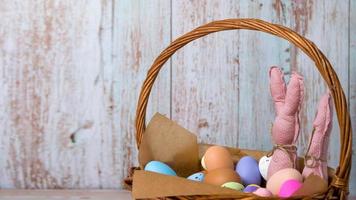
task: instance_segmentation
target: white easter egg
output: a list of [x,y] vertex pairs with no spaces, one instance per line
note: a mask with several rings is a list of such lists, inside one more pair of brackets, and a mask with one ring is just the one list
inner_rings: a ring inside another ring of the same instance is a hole
[[268,168],[272,159],[272,155],[271,157],[263,156],[259,161],[259,170],[262,177],[266,180],[267,180],[267,176]]
[[201,164],[204,170],[206,170],[206,166],[204,156],[203,156],[201,160]]

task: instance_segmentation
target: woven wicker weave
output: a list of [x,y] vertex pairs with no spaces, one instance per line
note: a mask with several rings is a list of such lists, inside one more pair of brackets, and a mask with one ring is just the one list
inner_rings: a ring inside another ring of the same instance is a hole
[[[228,30],[237,29],[243,29],[260,31],[274,35],[285,39],[292,43],[299,48],[314,61],[316,66],[329,88],[333,97],[340,129],[340,134],[341,148],[340,152],[339,165],[336,169],[327,193],[322,196],[323,198],[334,199],[346,199],[348,192],[348,185],[351,166],[352,142],[352,134],[350,117],[345,96],[337,75],[328,60],[321,51],[317,48],[315,44],[292,30],[281,25],[273,24],[257,19],[225,19],[227,20],[215,21],[199,27],[173,41],[155,60],[148,72],[142,87],[138,102],[136,117],[136,138],[138,149],[145,129],[145,118],[147,105],[150,93],[155,80],[160,70],[165,63],[176,51],[192,41],[211,33]],[[256,199],[256,196],[246,193],[236,196],[183,196],[171,197],[168,199]]]

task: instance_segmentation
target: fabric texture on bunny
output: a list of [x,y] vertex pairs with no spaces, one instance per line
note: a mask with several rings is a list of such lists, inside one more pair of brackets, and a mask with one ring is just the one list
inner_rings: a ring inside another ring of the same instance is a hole
[[311,136],[308,151],[306,154],[306,165],[304,169],[302,174],[304,178],[305,178],[311,174],[317,175],[321,177],[326,181],[328,181],[327,164],[327,155],[329,143],[329,138],[332,127],[332,100],[329,92],[323,95],[319,102],[317,113],[315,119],[313,123],[313,132]]
[[268,169],[267,180],[276,172],[285,168],[296,168],[296,159],[297,159],[295,143],[299,135],[299,112],[304,95],[303,84],[303,77],[295,72],[292,73],[288,86],[285,84],[283,72],[277,67],[271,67],[269,72],[270,80],[270,87],[271,95],[273,99],[276,113],[276,117],[272,129],[272,140],[275,145],[270,155],[273,155]]

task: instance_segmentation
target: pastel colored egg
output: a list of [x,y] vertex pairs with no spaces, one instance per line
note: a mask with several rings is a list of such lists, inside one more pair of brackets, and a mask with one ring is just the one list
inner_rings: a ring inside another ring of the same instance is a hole
[[255,184],[251,184],[247,186],[246,186],[244,190],[243,191],[243,192],[249,193],[253,192],[259,188],[261,187]]
[[149,161],[151,162],[147,163],[144,169],[144,170],[158,173],[173,176],[177,176],[176,172],[170,167],[166,164],[162,162],[158,161]]
[[228,183],[224,183],[224,184],[220,186],[223,187],[228,188],[236,190],[241,191],[244,189],[244,186],[241,184],[237,182],[226,182]]
[[248,185],[253,184],[260,185],[261,183],[261,176],[259,170],[258,164],[257,162],[253,157],[249,156],[243,156],[239,161],[236,166],[236,172],[240,175],[243,185],[247,186]]
[[203,182],[214,185],[220,186],[228,182],[240,182],[241,180],[238,174],[233,170],[229,168],[220,168],[215,170],[207,171],[207,173],[205,175]]
[[199,182],[203,181],[204,177],[205,176],[203,172],[197,172],[199,173],[195,173],[191,175],[188,177],[187,178],[187,179],[195,181],[199,181]]
[[267,180],[267,176],[268,168],[270,164],[271,159],[272,161],[272,156],[270,157],[264,156],[260,158],[259,163],[259,169],[261,176],[265,179],[263,180]]
[[204,156],[203,156],[201,160],[201,166],[202,166],[205,171],[206,169],[206,168]]
[[267,189],[265,188],[258,188],[257,190],[253,192],[253,194],[263,197],[270,197],[274,195]]
[[302,182],[302,176],[300,172],[293,168],[286,168],[281,170],[280,170],[275,173],[271,176],[267,182],[266,188],[270,191],[273,193],[271,194],[277,195],[283,183],[288,180],[292,180],[290,179],[296,180]]
[[288,180],[284,182],[280,188],[278,196],[283,197],[285,198],[290,197],[299,189],[302,187],[302,182],[298,181],[299,180],[295,180],[291,179],[293,180]]
[[207,149],[204,155],[202,160],[202,164],[203,168],[207,170],[207,171],[222,168],[228,168],[232,169],[234,168],[233,161],[231,155],[227,149],[223,147],[219,146],[212,146]]

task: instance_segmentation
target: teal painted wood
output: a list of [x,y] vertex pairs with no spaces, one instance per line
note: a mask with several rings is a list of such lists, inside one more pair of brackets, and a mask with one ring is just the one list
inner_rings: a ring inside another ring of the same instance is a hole
[[[137,99],[143,79],[154,59],[172,40],[198,26],[213,20],[242,17],[258,18],[290,27],[315,42],[331,61],[349,98],[353,129],[356,130],[356,61],[354,56],[356,49],[355,1],[281,1],[277,0],[225,1],[214,0],[197,1],[179,0],[131,1],[127,0],[79,1],[41,1],[33,2],[4,1],[0,8],[0,111],[0,154],[0,188],[119,188],[128,168],[137,164],[137,152],[134,140],[134,122]],[[276,37],[250,31],[229,31],[210,35],[188,45],[174,55],[171,61],[165,65],[156,81],[148,106],[148,120],[158,110],[197,134],[200,141],[238,147],[267,150],[271,148],[269,129],[274,116],[268,85],[268,68],[274,64],[284,69],[287,79],[293,69],[301,72],[305,78],[306,97],[302,113],[302,130],[298,145],[301,156],[306,150],[319,97],[326,91],[325,85],[313,64],[307,57],[288,43]],[[339,131],[335,118],[328,160],[331,166],[337,166],[339,152]],[[351,192],[355,191],[356,173],[352,170]]]
[[[1,68],[1,118],[0,138],[1,150],[0,172],[1,176],[0,184],[1,188],[38,188],[89,187],[98,186],[100,182],[111,174],[98,174],[99,168],[106,168],[112,172],[112,163],[100,160],[108,153],[99,147],[106,146],[111,146],[111,141],[102,139],[108,134],[102,128],[105,106],[102,98],[103,90],[95,84],[96,77],[100,70],[99,38],[98,33],[100,25],[101,11],[105,14],[111,10],[109,5],[103,5],[98,1],[85,2],[81,1],[72,2],[66,1],[57,2],[51,1],[22,2],[10,1],[4,1],[1,6],[0,19],[2,25],[0,30]],[[86,137],[80,145],[73,147],[70,137],[75,131]],[[107,179],[106,186],[113,183]]]
[[[209,35],[206,37],[197,40],[187,45],[173,56],[172,61],[172,119],[198,135],[200,142],[234,146],[238,146],[238,129],[239,95],[238,78],[239,74],[238,69],[239,62],[238,58],[239,38],[237,33],[232,31],[228,31]],[[214,20],[238,17],[239,9],[236,1],[225,1],[222,4],[220,0],[208,1],[178,1],[172,1],[172,35],[174,39],[198,26]]]
[[[170,42],[170,3],[165,1],[154,3],[143,1],[47,1],[26,2],[4,1],[0,9],[0,36],[1,94],[0,133],[1,154],[0,163],[0,188],[120,188],[129,167],[135,164],[137,154],[134,139],[134,120],[137,97],[146,72],[155,56]],[[154,110],[169,114],[169,67],[161,72],[162,73],[153,92],[149,107],[150,116]]]
[[[114,49],[113,53],[114,57],[113,66],[114,71],[111,75],[116,81],[113,87],[113,102],[117,109],[115,110],[113,123],[116,128],[113,132],[119,136],[116,141],[112,154],[115,156],[116,166],[116,170],[120,174],[111,178],[119,181],[118,186],[127,175],[129,167],[138,166],[137,157],[137,148],[135,140],[135,116],[139,92],[144,79],[149,68],[155,58],[170,42],[170,1],[130,1],[122,0],[115,2],[114,13],[114,23],[113,38]],[[168,116],[170,115],[170,68],[168,62],[165,67],[161,72],[155,83],[148,106],[147,120],[156,112],[159,112]]]
[[[238,132],[239,136],[239,146],[243,148],[267,150],[271,150],[272,145],[270,131],[271,125],[275,117],[275,113],[270,94],[268,71],[271,66],[278,66],[284,69],[286,76],[290,71],[290,44],[282,39],[277,37],[258,32],[248,31],[240,31],[239,56],[240,65],[239,66],[239,118],[238,122],[239,126]],[[239,17],[246,18],[259,18],[271,22],[281,24],[286,26],[290,26],[290,5],[277,1],[240,1],[240,13]]]
[[[348,19],[348,5],[346,1],[303,1],[305,2],[293,4],[294,20],[294,29],[298,32],[304,35],[311,40],[321,49],[331,62],[338,76],[344,90],[348,91],[348,32],[349,28],[347,23]],[[306,93],[304,103],[303,109],[301,113],[302,125],[303,123],[299,147],[299,152],[305,152],[309,141],[310,134],[312,130],[312,124],[320,97],[327,91],[326,85],[313,63],[303,54],[299,51],[292,54],[291,59],[298,71],[304,75]],[[333,167],[337,166],[339,158],[340,148],[339,128],[337,121],[336,115],[334,112],[333,128],[330,139],[331,143],[329,147],[328,164]]]

